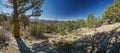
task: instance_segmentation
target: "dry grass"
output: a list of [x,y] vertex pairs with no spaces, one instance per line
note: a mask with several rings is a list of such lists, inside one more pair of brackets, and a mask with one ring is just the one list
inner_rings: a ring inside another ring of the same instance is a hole
[[7,41],[8,42],[9,41],[9,37],[7,36],[6,31],[5,31],[1,29],[0,30],[0,46],[1,50],[3,47],[8,45]]

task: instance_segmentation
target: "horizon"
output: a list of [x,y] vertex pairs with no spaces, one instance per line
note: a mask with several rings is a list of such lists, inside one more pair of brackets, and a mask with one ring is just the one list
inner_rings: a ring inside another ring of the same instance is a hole
[[[107,7],[109,5],[113,3],[115,1],[113,0],[90,0],[92,1],[86,0],[69,0],[69,3],[68,1],[67,3],[68,0],[45,0],[43,6],[42,4],[41,10],[43,10],[43,12],[41,12],[41,16],[38,18],[41,20],[64,20],[62,21],[67,20],[74,20],[83,19],[87,19],[87,17],[89,13],[93,13],[95,17],[101,17],[104,11]],[[0,11],[0,13],[3,12],[11,14],[12,10],[7,8],[1,8]],[[1,3],[5,3],[7,1],[5,0],[6,1],[1,1]],[[5,6],[2,6],[0,3],[0,7],[3,7]],[[26,12],[28,13],[31,11]]]
[[120,53],[120,0],[0,0],[0,53]]

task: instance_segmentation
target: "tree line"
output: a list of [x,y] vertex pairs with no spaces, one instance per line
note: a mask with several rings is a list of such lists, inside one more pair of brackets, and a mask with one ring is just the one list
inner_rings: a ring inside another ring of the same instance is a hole
[[[41,10],[39,10],[42,4],[43,0],[38,1],[41,2],[36,4],[33,2],[39,2],[36,0],[35,1],[29,0],[24,0],[26,1],[23,0],[19,1],[15,0],[11,0],[9,1],[10,3],[14,8],[13,7],[14,11],[14,12],[13,11],[14,16],[10,15],[11,16],[7,16],[6,14],[1,13],[0,16],[0,24],[1,26],[3,22],[6,23],[4,22],[8,22],[8,26],[9,24],[11,29],[12,27],[12,32],[13,30],[15,37],[16,35],[19,36],[20,28],[18,27],[22,27],[21,28],[29,30],[33,35],[37,35],[35,34],[39,35],[41,33],[58,33],[63,34],[70,33],[74,30],[85,27],[86,27],[90,28],[95,27],[93,28],[98,27],[104,24],[112,24],[116,22],[120,22],[120,4],[119,0],[114,0],[114,3],[108,6],[105,10],[101,17],[95,17],[93,13],[89,13],[87,19],[82,19],[74,21],[57,21],[54,23],[50,23],[46,24],[38,20],[39,21],[31,21],[30,18],[32,16],[37,17],[41,15],[41,13],[40,15]],[[27,15],[24,13],[28,10],[29,10],[33,8],[34,9],[31,15]],[[31,2],[30,4],[32,5],[28,6],[27,7],[26,9],[25,6],[26,5],[27,5],[26,3],[30,1]],[[17,9],[20,11],[15,11],[16,10],[16,6],[17,4]],[[25,8],[22,8],[23,7]]]

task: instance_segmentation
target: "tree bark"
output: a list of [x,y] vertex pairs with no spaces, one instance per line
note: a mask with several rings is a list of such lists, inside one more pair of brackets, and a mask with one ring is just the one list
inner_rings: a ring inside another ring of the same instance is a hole
[[14,20],[14,29],[13,34],[14,32],[14,37],[19,38],[20,36],[19,31],[20,33],[19,22],[18,18],[18,14],[17,7],[18,9],[17,5],[17,1],[15,0],[13,0],[13,2],[14,14],[13,18]]

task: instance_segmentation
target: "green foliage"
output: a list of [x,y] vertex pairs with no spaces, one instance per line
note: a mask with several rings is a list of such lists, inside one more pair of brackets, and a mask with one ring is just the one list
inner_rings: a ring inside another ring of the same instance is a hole
[[119,15],[120,11],[120,2],[118,0],[114,0],[114,2],[111,6],[110,4],[105,11],[102,16],[105,23],[106,22],[109,24],[117,22],[120,22],[120,13]]
[[74,21],[68,21],[66,22],[65,22],[63,26],[64,26],[64,32],[66,29],[66,32],[71,33],[73,29],[74,30],[75,29],[74,25]]
[[12,33],[13,33],[13,31],[14,25],[12,24],[9,31]]
[[[8,3],[6,5],[9,7],[14,9],[15,11],[17,9],[18,16],[19,15],[23,14],[21,13],[26,13],[26,11],[31,10],[33,12],[29,12],[28,15],[31,16],[40,16],[42,11],[41,9],[40,11],[40,9],[42,5],[44,0],[8,0]],[[16,14],[15,12],[14,14]]]
[[[29,17],[34,16],[38,17],[41,16],[42,9],[41,11],[40,9],[42,5],[44,0],[6,0],[9,2],[6,3],[7,7],[11,7],[13,9],[13,13],[12,16],[13,14],[14,26],[14,36],[16,37],[20,37],[20,31],[19,20],[19,16],[24,13],[25,13],[30,10],[32,12],[30,12],[26,15],[29,15]],[[24,25],[26,25],[25,23]],[[23,19],[22,18],[22,20],[23,20]],[[24,28],[25,28],[25,27],[24,26]]]
[[103,23],[103,22],[102,18],[98,17],[97,19],[96,17],[96,24],[95,22],[96,27],[98,27],[102,25]]
[[41,38],[43,35],[41,31],[41,27],[37,24],[31,24],[29,28],[30,34],[31,36],[37,39]]
[[57,26],[54,24],[50,24],[51,32],[56,32]]
[[11,16],[7,16],[7,15],[3,13],[1,14],[0,15],[0,25],[3,26],[4,26],[4,28],[10,31],[12,23],[12,17]]
[[0,14],[0,25],[3,25],[3,22],[8,20],[6,15],[4,14]]
[[77,21],[76,22],[78,28],[85,27],[87,26],[87,24],[85,20],[83,19],[81,19]]
[[28,26],[30,21],[29,17],[24,14],[21,14],[20,19],[19,17],[20,23],[23,23],[21,25],[25,26],[24,27],[25,30],[27,25]]
[[[37,21],[37,23],[36,22],[31,23],[29,27],[30,29],[31,27],[34,29],[34,27],[36,27],[38,31],[41,31],[42,33],[54,33],[58,31],[57,26],[56,24],[51,24],[51,23],[50,24],[44,24],[44,23],[40,22]],[[33,26],[34,24],[35,26]],[[32,25],[32,26],[31,26]],[[37,26],[36,26],[37,25]]]
[[58,50],[62,50],[66,52],[66,53],[70,53],[73,46],[74,47],[75,46],[75,42],[66,42],[60,41],[62,42],[54,43],[55,48]]
[[61,25],[57,27],[57,30],[59,33],[65,31],[65,27],[64,23],[62,24]]
[[90,13],[88,16],[87,21],[87,25],[90,27],[95,27],[96,19],[93,14],[94,13]]
[[7,16],[3,13],[4,14],[0,14],[0,21],[6,21],[7,20]]
[[44,25],[43,28],[45,29],[41,30],[46,33],[52,33],[57,31],[57,26],[54,24],[47,24],[49,25]]
[[66,35],[66,32],[62,31],[64,32],[59,32],[60,35]]

